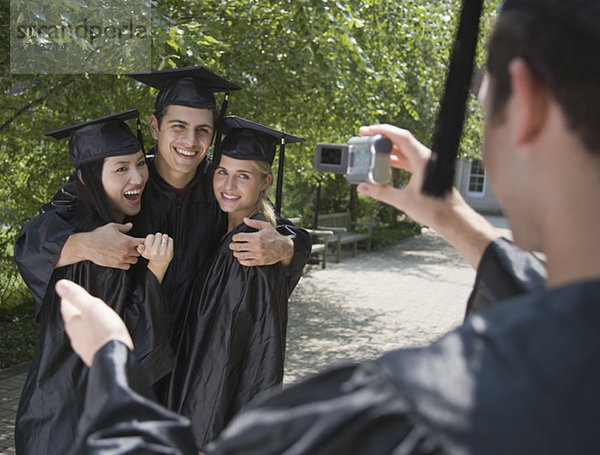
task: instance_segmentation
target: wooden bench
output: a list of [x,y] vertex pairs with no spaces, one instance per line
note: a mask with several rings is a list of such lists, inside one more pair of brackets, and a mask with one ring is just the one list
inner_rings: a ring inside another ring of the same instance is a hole
[[[353,256],[356,256],[358,241],[367,241],[367,250],[371,251],[372,233],[372,229],[378,224],[371,222],[355,222],[351,220],[349,211],[335,213],[325,214],[319,214],[318,223],[318,229],[323,230],[328,230],[332,231],[337,235],[328,243],[333,244],[334,239],[336,244],[336,262],[340,262],[342,245],[353,244]],[[368,232],[359,232],[352,229],[357,226],[365,226]]]
[[311,229],[303,227],[302,218],[303,217],[299,216],[288,219],[296,226],[304,229],[313,237],[313,243],[311,249],[311,255],[320,256],[320,260],[322,269],[326,269],[327,253],[329,245],[329,238],[334,236],[334,232],[330,230]]

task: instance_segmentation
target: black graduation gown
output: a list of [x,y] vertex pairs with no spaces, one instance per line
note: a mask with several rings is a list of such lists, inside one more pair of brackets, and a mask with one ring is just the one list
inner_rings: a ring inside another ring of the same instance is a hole
[[63,247],[69,236],[75,232],[75,221],[73,217],[77,201],[75,181],[72,176],[68,183],[60,189],[49,203],[41,207],[39,214],[27,222],[21,229],[14,246],[14,258],[19,271],[32,295],[36,306],[36,314],[38,314]]
[[[155,232],[167,233],[174,238],[174,257],[162,282],[162,287],[168,298],[166,302],[170,318],[173,348],[177,346],[182,327],[186,307],[194,280],[199,274],[210,251],[226,231],[226,217],[220,209],[212,191],[212,176],[207,160],[199,166],[196,176],[187,186],[183,197],[179,200],[173,188],[159,175],[152,159],[148,160],[149,178],[143,194],[142,208],[139,214],[131,220],[134,225],[131,235],[142,237]],[[72,207],[77,198],[75,184],[71,182],[61,189],[50,203],[43,207],[43,213],[24,226],[19,235],[15,247],[15,259],[20,272],[37,302],[41,301],[67,238],[73,233]],[[312,239],[306,231],[296,227],[288,220],[278,218],[278,231],[285,235],[291,235],[294,241],[294,258],[291,266],[285,269],[286,279],[295,285],[301,276],[303,268],[310,254]]]
[[[595,453],[597,449],[597,430],[600,424],[600,336],[600,281],[591,281],[533,293],[512,299],[471,317],[464,325],[427,347],[393,351],[376,360],[357,365],[338,366],[288,387],[282,392],[254,402],[238,415],[216,441],[206,448],[206,454],[327,454],[350,453],[386,454],[540,454]],[[162,434],[172,425],[182,432],[181,439],[172,438],[173,453],[194,453],[182,442],[190,440],[184,433],[186,422],[147,402],[132,390],[142,389],[144,382],[138,373],[115,382],[115,365],[97,362],[110,384],[98,385],[95,395],[109,386],[122,394],[118,406],[90,402],[86,409],[93,425],[80,429],[80,453],[99,453],[94,446],[112,435],[126,436],[136,441]],[[119,412],[118,423],[99,419],[110,411]],[[142,430],[133,418],[144,417],[146,424]],[[131,453],[117,448],[106,454]]]
[[135,217],[132,235],[144,236],[148,233],[159,232],[169,234],[174,240],[174,257],[165,275],[162,285],[165,295],[169,296],[167,304],[171,326],[173,347],[176,348],[182,328],[187,301],[194,281],[211,250],[226,230],[226,218],[212,194],[212,177],[205,172],[205,165],[201,164],[194,179],[187,185],[183,196],[179,201],[173,188],[156,171],[153,160],[149,160],[148,165],[150,177],[143,194],[142,208],[139,215]]
[[[288,288],[281,264],[252,267],[241,266],[228,246],[234,233],[255,231],[242,223],[226,236],[213,254],[206,271],[197,278],[188,306],[185,327],[176,354],[176,365],[171,376],[167,399],[167,407],[191,419],[193,433],[199,449],[216,437],[236,413],[258,394],[274,386],[282,385],[287,323],[287,300],[294,287]],[[261,213],[253,217],[266,222]]]
[[[141,263],[127,271],[97,266],[87,260],[76,264],[55,269],[48,289],[41,305],[36,305],[36,315],[41,325],[40,336],[33,361],[22,392],[17,413],[15,436],[17,452],[27,454],[62,454],[72,447],[76,434],[77,423],[82,412],[88,369],[72,349],[65,331],[60,309],[60,300],[53,287],[59,279],[65,278],[80,284],[93,295],[102,299],[123,318],[132,336],[136,354],[150,380],[154,382],[166,375],[173,368],[173,353],[169,342],[167,317],[161,296],[160,284],[152,273]],[[100,223],[82,203],[76,212],[77,222],[76,231],[87,231],[96,228]]]
[[110,341],[96,353],[89,375],[84,411],[79,423],[77,441],[68,453],[73,455],[86,454],[108,455],[125,454],[197,454],[188,419],[170,411],[155,402],[155,395],[132,352],[122,342]]

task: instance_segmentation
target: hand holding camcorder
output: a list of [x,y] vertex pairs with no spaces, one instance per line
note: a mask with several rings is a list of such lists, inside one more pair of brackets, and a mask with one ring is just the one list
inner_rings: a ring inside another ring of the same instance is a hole
[[390,162],[390,156],[392,149],[392,141],[381,135],[374,136],[359,136],[350,138],[347,145],[343,144],[317,143],[314,158],[314,167],[317,172],[329,172],[337,174],[345,174],[348,182],[356,184],[366,181],[376,184],[385,184],[390,182],[392,173]]

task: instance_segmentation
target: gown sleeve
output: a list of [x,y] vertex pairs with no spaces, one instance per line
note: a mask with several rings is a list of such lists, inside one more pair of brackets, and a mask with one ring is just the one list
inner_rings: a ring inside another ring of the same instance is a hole
[[254,402],[236,417],[217,440],[207,446],[206,455],[247,454],[298,454],[343,453],[387,454],[398,453],[415,455],[441,454],[440,447],[434,437],[411,417],[412,412],[409,404],[382,371],[372,361],[361,364],[344,364],[332,367],[312,377],[308,378]]
[[288,288],[288,297],[296,286],[301,277],[304,268],[311,254],[312,240],[311,236],[306,230],[297,227],[288,219],[277,217],[277,229],[280,234],[290,236],[294,243],[294,254],[291,265],[283,269],[287,280]]
[[[255,402],[239,414],[217,440],[207,446],[204,452],[208,455],[241,454],[265,454],[367,453],[372,455],[395,453],[418,455],[442,454],[439,443],[424,427],[411,417],[410,406],[383,372],[372,361],[359,365],[349,364],[339,365]],[[195,450],[188,420],[169,411],[153,402],[152,393],[131,352],[121,343],[112,340],[96,354],[90,373],[84,415],[79,426],[77,444],[74,453],[114,455],[118,454],[145,453],[193,454]]]
[[486,249],[479,264],[474,288],[467,302],[466,317],[489,307],[501,300],[543,288],[546,278],[546,272],[545,263],[531,253],[520,249],[516,245],[504,238],[500,238],[491,242]]
[[164,303],[165,299],[160,284],[152,272],[141,264],[137,264],[132,271],[135,275],[135,288],[131,296],[123,295],[122,299],[130,303],[124,309],[123,319],[129,331],[134,342],[136,356],[139,360],[151,384],[155,383],[172,371],[175,363],[174,356],[170,341],[169,322],[169,316]]
[[39,315],[43,298],[46,292],[63,247],[69,236],[74,233],[75,228],[71,220],[77,201],[75,190],[75,183],[70,180],[54,197],[51,202],[43,206],[40,210],[40,214],[35,217],[24,225],[17,238],[14,249],[14,258],[20,273],[34,298],[36,309],[36,319]]
[[197,454],[191,433],[189,420],[176,414],[157,404],[149,383],[132,352],[122,342],[110,341],[96,355],[90,371],[85,401],[85,409],[79,424],[77,440],[71,454],[99,454],[106,455],[129,454]]

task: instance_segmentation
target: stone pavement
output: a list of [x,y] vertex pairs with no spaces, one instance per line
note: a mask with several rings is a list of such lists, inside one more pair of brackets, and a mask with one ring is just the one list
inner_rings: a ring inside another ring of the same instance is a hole
[[13,368],[0,371],[0,454],[15,454],[14,443],[14,422],[21,390],[29,368],[29,363]]
[[361,252],[354,259],[349,251],[345,251],[341,263],[328,262],[326,269],[308,268],[290,299],[285,384],[305,374],[317,371],[319,366],[339,360],[362,360],[376,357],[389,350],[428,343],[459,324],[463,320],[467,299],[473,285],[475,273],[464,259],[445,241],[433,231],[425,229],[422,234],[385,249],[369,253]]
[[[354,259],[348,250],[344,252],[341,263],[329,262],[325,271],[317,265],[309,266],[290,299],[285,385],[306,374],[318,371],[321,366],[341,359],[361,360],[375,357],[391,349],[428,343],[462,322],[467,298],[471,290],[475,273],[461,256],[433,230],[424,229],[422,234],[385,249],[369,253],[362,251]],[[14,418],[21,389],[27,373],[27,364],[14,369],[0,371],[0,454],[14,454]],[[507,228],[503,218],[491,218],[496,227]]]
[[[289,321],[284,384],[288,384],[302,376],[319,370],[323,365],[340,360],[363,360],[376,357],[389,350],[427,344],[461,323],[464,317],[466,302],[474,284],[475,272],[461,255],[434,231],[425,228],[421,235],[410,238],[396,245],[369,253],[362,251],[354,259],[347,250],[339,264],[329,260],[325,270],[314,267],[308,268],[289,300]],[[486,216],[489,222],[496,227],[503,236],[512,238],[506,218],[499,216]]]

